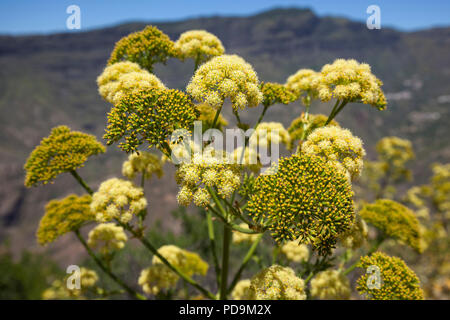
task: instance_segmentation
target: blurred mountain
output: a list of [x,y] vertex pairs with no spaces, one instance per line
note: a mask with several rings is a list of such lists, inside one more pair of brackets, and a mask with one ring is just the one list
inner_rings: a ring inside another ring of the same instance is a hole
[[[442,28],[406,33],[387,28],[368,30],[365,24],[335,17],[318,17],[309,9],[274,9],[250,17],[211,17],[155,24],[174,40],[184,31],[192,29],[206,29],[221,39],[228,53],[239,54],[254,66],[261,80],[282,82],[300,68],[312,68],[320,71],[321,66],[338,58],[352,58],[370,64],[374,73],[384,81],[384,89],[389,99],[388,110],[381,112],[365,105],[350,104],[337,119],[364,140],[370,158],[376,141],[383,136],[395,135],[412,140],[417,154],[415,181],[421,182],[429,175],[429,163],[450,160],[449,130],[450,84],[450,28]],[[128,33],[142,29],[148,23],[131,23],[87,32],[55,34],[42,36],[0,36],[0,178],[0,240],[10,239],[12,248],[36,247],[34,235],[46,201],[55,197],[61,197],[71,192],[83,192],[68,175],[57,179],[54,185],[30,189],[23,188],[23,165],[27,156],[42,137],[47,135],[53,126],[65,124],[72,128],[95,134],[101,138],[106,122],[106,113],[111,107],[98,96],[95,80],[104,67],[115,42]],[[105,177],[120,175],[121,163],[126,156],[113,145],[106,154],[92,159],[80,172],[95,189]],[[168,168],[165,178],[151,182],[148,187],[151,219],[155,219],[176,206],[174,195],[177,189],[173,179],[173,170]],[[168,87],[184,89],[192,73],[193,65],[190,61],[184,62],[172,60],[166,65],[157,65],[155,72]],[[299,103],[287,106],[276,106],[269,111],[267,120],[280,121],[287,125],[303,111]],[[55,254],[70,260],[76,250],[69,236],[58,245],[49,246],[49,250]],[[311,112],[329,112],[330,105],[314,105]],[[253,113],[243,116],[253,122]]]

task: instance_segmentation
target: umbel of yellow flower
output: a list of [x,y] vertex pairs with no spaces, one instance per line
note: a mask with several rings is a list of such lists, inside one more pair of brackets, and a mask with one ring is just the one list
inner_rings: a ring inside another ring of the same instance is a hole
[[261,82],[260,89],[263,95],[263,99],[262,103],[265,107],[269,107],[275,104],[280,103],[286,105],[296,100],[298,97],[294,92],[283,85],[278,83],[268,82]]
[[279,251],[285,255],[288,260],[295,262],[306,262],[309,258],[309,251],[307,245],[303,244],[299,244],[298,241],[289,241],[287,242],[281,246],[281,250]]
[[42,245],[53,242],[59,237],[69,232],[78,230],[85,222],[91,221],[95,221],[95,214],[90,212],[91,195],[78,196],[74,195],[70,195],[62,200],[52,200],[48,202],[45,208],[45,214],[40,221],[38,230],[37,231],[37,240]]
[[115,105],[119,103],[124,94],[138,89],[153,88],[165,89],[166,88],[162,82],[154,75],[143,69],[142,70],[138,64],[128,61],[120,62],[107,66],[101,75],[97,79],[98,86],[100,95],[109,102]]
[[431,189],[432,193],[431,195],[433,202],[436,206],[439,211],[443,213],[448,220],[450,217],[450,163],[446,164],[441,164],[437,163],[432,166],[433,176],[431,180]]
[[[302,115],[292,121],[288,129],[290,137],[290,142],[288,146],[289,149],[292,149],[293,145],[293,142],[299,140],[304,139],[308,137],[310,133],[316,129],[324,126],[326,122],[328,117],[322,114],[309,114],[307,118],[304,112]],[[328,126],[335,126],[339,127],[340,126],[338,122],[332,119]]]
[[[215,117],[217,110],[205,103],[201,103],[196,105],[198,111],[199,111],[200,115],[198,118],[199,121],[202,121],[203,125],[202,128],[203,132],[210,128],[213,125]],[[215,128],[220,130],[228,125],[228,121],[221,115],[223,114],[219,114],[217,119]]]
[[261,271],[252,278],[249,290],[249,300],[306,300],[306,295],[304,289],[304,281],[296,276],[295,272],[291,268],[274,265]]
[[163,174],[162,162],[159,157],[149,152],[139,151],[139,153],[133,153],[128,156],[128,160],[123,163],[122,170],[122,174],[128,178],[133,179],[138,174],[143,174],[145,179],[149,179],[155,174],[159,178],[161,178]]
[[301,153],[320,156],[326,160],[328,165],[335,167],[339,171],[353,179],[360,176],[363,166],[363,158],[366,154],[361,140],[353,135],[349,130],[334,126],[328,126],[326,127],[318,128],[311,133],[301,147]]
[[327,270],[318,273],[311,281],[311,295],[316,298],[328,300],[346,300],[350,298],[351,293],[350,284],[348,278],[341,272],[337,270]]
[[90,247],[94,249],[98,249],[103,255],[108,254],[116,250],[122,249],[128,239],[122,227],[118,226],[113,223],[103,223],[98,225],[93,229],[89,233],[88,242],[87,242]]
[[154,26],[147,26],[146,28],[138,32],[132,33],[121,39],[117,42],[108,62],[109,65],[126,60],[137,63],[144,68],[151,72],[155,63],[165,63],[169,57],[175,57],[177,53],[174,48],[174,44],[167,35]]
[[365,221],[382,231],[384,235],[397,239],[413,248],[419,252],[423,251],[420,245],[421,232],[420,231],[420,224],[416,216],[410,209],[395,201],[387,199],[380,199],[372,204],[367,204],[361,209],[360,214]]
[[[259,234],[254,233],[256,234],[245,233],[237,231],[233,231],[232,240],[233,244],[248,243],[253,243],[259,236]],[[247,224],[242,222],[239,226],[240,228],[250,230]]]
[[109,145],[122,139],[125,140],[118,145],[121,149],[127,152],[136,151],[143,142],[147,142],[150,147],[156,147],[162,149],[167,140],[176,129],[188,129],[198,117],[198,112],[189,97],[180,91],[172,89],[164,90],[153,88],[151,89],[142,89],[125,94],[118,105],[114,106],[108,116],[108,125],[104,137]]
[[76,131],[72,131],[66,126],[59,126],[52,129],[50,135],[42,140],[40,144],[35,148],[28,158],[24,167],[26,171],[25,186],[29,187],[37,185],[39,183],[46,184],[60,174],[65,172],[69,172],[83,166],[88,157],[105,152],[105,148],[95,137],[95,136]]
[[[405,263],[402,259],[395,257],[390,257],[381,252],[377,252],[369,256],[361,257],[358,267],[367,271],[370,266],[375,266],[376,268],[372,267],[371,273],[367,272],[360,277],[357,282],[357,289],[360,294],[371,300],[424,300],[424,295],[423,291],[420,287],[420,283],[417,276]],[[379,274],[379,283],[376,279]]]
[[301,97],[301,101],[305,106],[309,106],[312,99],[318,97],[318,86],[320,82],[321,78],[319,73],[311,69],[300,69],[294,74],[289,77],[286,82],[285,86],[296,94],[297,97]]
[[408,140],[397,137],[392,136],[390,137],[386,137],[382,139],[377,143],[376,148],[377,153],[379,158],[384,164],[383,168],[385,173],[389,175],[392,179],[397,180],[403,178],[411,178],[411,173],[405,166],[406,163],[411,160],[414,159],[415,155],[412,147],[412,143]]
[[291,240],[297,240],[301,243],[311,243],[314,249],[318,250],[320,254],[328,254],[336,243],[338,236],[349,229],[354,219],[353,202],[352,198],[353,192],[345,176],[333,167],[328,166],[324,160],[316,156],[312,156],[296,154],[290,157],[280,159],[277,170],[274,174],[261,175],[255,180],[254,192],[250,197],[247,209],[255,224],[267,227],[271,232],[272,237],[279,243]]
[[355,60],[337,59],[331,64],[327,64],[321,68],[320,81],[317,88],[318,92],[318,97],[323,101],[328,101],[334,98],[342,101],[355,102],[372,105],[380,110],[385,109],[387,102],[381,87],[383,83],[376,76],[372,74],[370,66],[364,63],[359,63]]
[[204,102],[217,109],[223,105],[225,98],[230,98],[235,111],[249,107],[254,107],[262,102],[263,96],[259,88],[259,81],[256,73],[251,66],[240,57],[236,55],[223,55],[214,58],[200,66],[195,73],[187,87],[186,90],[192,97],[200,102]]
[[231,293],[231,296],[233,300],[245,300],[249,299],[249,291],[251,283],[251,279],[245,279],[238,282],[237,282],[234,288]]
[[96,220],[102,222],[110,221],[116,219],[124,223],[129,222],[133,216],[139,214],[148,206],[142,188],[134,186],[131,182],[116,178],[112,178],[102,183],[97,192],[94,193],[91,204],[91,211],[96,214]]
[[281,143],[288,145],[290,142],[290,136],[288,132],[284,127],[282,123],[278,122],[261,122],[256,128],[249,140],[250,148],[263,147],[270,147],[271,144],[279,145]]
[[139,277],[138,282],[139,285],[142,286],[143,291],[148,294],[157,295],[160,291],[168,289],[175,287],[180,277],[164,265],[155,265],[142,270]]
[[341,236],[340,239],[341,244],[346,248],[352,249],[356,249],[362,246],[366,240],[368,235],[368,230],[366,222],[363,220],[359,214],[355,215],[355,220],[350,229]]
[[191,58],[194,59],[197,65],[215,56],[219,56],[223,54],[225,50],[220,39],[215,36],[215,35],[204,30],[191,30],[181,34],[179,38],[175,43],[175,49],[178,50],[178,54],[181,59]]

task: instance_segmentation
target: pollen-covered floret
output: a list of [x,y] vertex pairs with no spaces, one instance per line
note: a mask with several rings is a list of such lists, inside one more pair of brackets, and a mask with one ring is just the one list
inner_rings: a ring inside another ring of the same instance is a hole
[[278,145],[282,143],[286,145],[290,144],[290,136],[288,132],[284,127],[282,123],[278,122],[261,122],[256,128],[249,140],[250,148],[256,149],[256,147],[265,147],[269,148],[272,143]]
[[116,219],[124,223],[129,222],[133,216],[141,213],[148,206],[142,188],[134,186],[131,182],[116,178],[112,178],[102,183],[97,192],[94,193],[91,204],[91,210],[96,216],[96,220],[102,222],[110,221]]
[[416,216],[410,209],[395,201],[387,199],[380,199],[375,202],[376,203],[364,205],[360,212],[361,217],[369,224],[370,224],[382,231],[387,236],[397,239],[413,248],[419,252],[423,251],[420,244],[421,235],[420,228],[420,224]]
[[[316,129],[324,126],[328,118],[326,115],[320,114],[309,114],[307,117],[304,112],[302,115],[292,121],[288,129],[290,137],[290,143],[288,146],[289,149],[292,149],[294,141],[305,139],[309,136],[310,133]],[[332,119],[328,126],[340,126],[338,122]]]
[[[248,243],[252,243],[257,240],[258,236],[260,235],[255,233],[253,234],[240,232],[235,230],[233,230],[232,239],[233,244]],[[247,224],[242,222],[239,226],[240,228],[250,230]]]
[[341,236],[340,239],[341,244],[346,248],[352,249],[356,249],[362,246],[366,240],[368,235],[368,230],[366,222],[363,220],[359,214],[356,214],[355,220],[350,229]]
[[113,223],[103,223],[98,225],[93,229],[89,233],[88,240],[88,244],[91,248],[99,250],[103,255],[108,254],[116,250],[122,249],[125,245],[125,243],[128,239],[122,227],[118,226]]
[[224,55],[213,58],[199,67],[185,90],[195,99],[208,104],[216,109],[222,106],[225,98],[230,98],[233,106],[234,110],[243,109],[246,107],[254,107],[262,102],[263,96],[258,86],[259,82],[257,75],[252,66],[236,55]]
[[142,70],[138,64],[127,61],[125,62],[121,62],[115,63],[106,67],[101,75],[97,79],[98,86],[100,95],[109,102],[115,105],[119,103],[124,94],[140,89],[153,88],[165,89],[166,88],[162,82],[154,75],[143,69]]
[[248,300],[249,298],[249,292],[251,281],[250,279],[245,279],[238,282],[237,282],[234,288],[231,293],[231,296],[233,300]]
[[40,144],[35,148],[28,158],[24,167],[26,171],[25,186],[29,187],[37,185],[39,183],[46,184],[54,179],[55,177],[64,172],[69,172],[83,166],[88,157],[105,152],[105,147],[97,140],[95,136],[76,131],[72,131],[66,126],[59,126],[52,129],[50,135],[42,140]]
[[301,151],[303,154],[316,155],[322,157],[327,161],[328,165],[333,166],[338,170],[352,179],[360,176],[363,166],[363,158],[366,154],[361,140],[353,135],[349,130],[334,126],[328,126],[314,130],[308,137],[306,141],[302,144]]
[[318,273],[311,281],[311,295],[316,298],[328,300],[346,300],[350,298],[351,293],[350,284],[348,278],[341,272],[337,270],[327,270]]
[[78,230],[85,222],[91,221],[95,221],[95,214],[90,212],[91,195],[78,196],[74,195],[70,195],[62,200],[52,200],[48,202],[45,208],[45,214],[41,220],[37,232],[37,240],[42,245],[53,242],[55,240],[59,237],[69,232]]
[[304,281],[296,276],[295,272],[291,268],[274,265],[261,271],[252,278],[249,290],[249,300],[306,300],[306,295],[304,289]]
[[175,43],[175,49],[178,50],[178,57],[182,59],[191,58],[195,60],[197,64],[199,64],[206,61],[212,57],[222,55],[225,51],[221,41],[213,34],[204,30],[191,30],[181,34],[179,38]]
[[311,69],[300,69],[294,74],[288,77],[285,86],[292,91],[298,96],[296,97],[301,97],[302,102],[305,106],[309,106],[312,99],[316,98],[318,95],[318,85],[320,84],[321,74]]
[[255,180],[254,192],[250,197],[247,208],[249,213],[256,225],[264,226],[270,231],[273,238],[279,243],[286,241],[295,240],[305,244],[311,243],[314,249],[318,250],[320,254],[328,254],[334,246],[339,235],[348,230],[354,221],[353,193],[346,177],[319,157],[295,154],[290,157],[280,159],[279,164],[272,174],[261,175]]
[[[381,252],[377,252],[369,256],[365,256],[361,258],[358,267],[363,268],[366,272],[357,281],[357,289],[360,294],[371,300],[424,300],[424,294],[420,286],[420,282],[417,276],[405,263],[402,259],[395,257],[391,257]],[[371,268],[370,273],[367,271],[369,267]]]
[[144,68],[151,72],[155,63],[165,63],[169,57],[177,57],[177,50],[175,50],[174,45],[170,38],[156,27],[152,26],[147,26],[146,28],[140,31],[132,33],[124,37],[117,42],[107,64],[109,65],[126,60],[137,63]]
[[158,178],[162,177],[163,173],[162,161],[159,157],[149,152],[139,151],[139,153],[133,153],[129,155],[128,160],[123,163],[122,170],[122,174],[128,178],[133,179],[138,174],[143,174],[145,179],[149,179],[155,174]]
[[364,63],[359,63],[355,60],[337,59],[331,64],[327,64],[323,66],[320,75],[320,82],[317,87],[318,92],[318,96],[321,100],[326,102],[334,98],[342,101],[355,102],[372,105],[380,110],[385,109],[387,102],[384,94],[381,88],[382,82],[376,76],[372,74],[370,66]]
[[268,82],[261,82],[260,89],[263,95],[263,99],[262,104],[266,107],[268,107],[278,103],[284,104],[286,105],[296,100],[299,97],[293,91],[289,89],[284,85],[278,83]]
[[292,240],[294,241],[289,241],[282,245],[280,249],[281,253],[285,255],[288,260],[295,262],[306,262],[309,258],[309,250],[306,244],[299,244],[298,241]]

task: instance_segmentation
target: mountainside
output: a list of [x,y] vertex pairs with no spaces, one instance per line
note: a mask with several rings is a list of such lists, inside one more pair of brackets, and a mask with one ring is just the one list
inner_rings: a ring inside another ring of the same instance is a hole
[[[341,18],[327,17],[319,18],[311,10],[293,9],[278,9],[247,17],[214,17],[193,19],[177,22],[155,24],[175,41],[182,32],[191,29],[205,29],[215,34],[222,40],[227,52],[239,54],[254,66],[261,80],[282,82],[301,67],[319,70],[321,66],[338,58],[352,58],[369,63],[373,71],[384,83],[384,90],[388,98],[388,110],[380,112],[366,105],[351,105],[336,119],[364,140],[370,157],[375,142],[385,135],[395,135],[412,140],[417,154],[416,171],[421,173],[415,177],[419,182],[429,175],[428,165],[434,161],[450,161],[449,129],[450,85],[450,27],[406,33],[390,29],[368,30],[364,24]],[[12,247],[17,249],[36,246],[34,235],[46,201],[73,192],[82,192],[67,175],[57,179],[54,185],[26,190],[23,186],[23,165],[27,156],[37,143],[56,125],[65,124],[72,128],[95,134],[101,138],[106,122],[106,113],[111,107],[98,96],[95,80],[104,67],[115,42],[129,33],[143,28],[148,23],[131,23],[87,32],[34,36],[0,36],[0,177],[0,240],[10,239]],[[104,155],[91,159],[80,172],[92,186],[97,187],[105,176],[120,175],[121,162],[127,157],[114,146]],[[173,195],[177,188],[169,170],[163,179],[153,181],[148,188],[151,214],[153,218],[161,216],[176,205]],[[193,63],[171,60],[166,66],[158,64],[154,73],[169,87],[184,89],[192,73]],[[272,107],[266,119],[280,121],[287,125],[303,111],[298,103],[288,106]],[[67,257],[72,250],[65,250],[71,242],[68,237],[61,246],[49,246],[54,253]],[[311,111],[324,111],[332,106],[314,106]]]

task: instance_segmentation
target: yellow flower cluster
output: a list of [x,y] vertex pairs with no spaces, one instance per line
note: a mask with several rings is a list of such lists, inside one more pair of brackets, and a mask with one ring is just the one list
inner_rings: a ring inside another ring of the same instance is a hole
[[341,236],[340,239],[341,244],[346,248],[352,249],[354,250],[362,246],[366,240],[368,235],[368,228],[366,223],[358,213],[355,217],[355,220],[350,229]]
[[[203,123],[203,128],[202,126],[203,131],[205,131],[210,128],[213,125],[215,117],[217,110],[205,103],[201,103],[196,105],[198,111],[199,111],[200,115],[197,120],[202,121]],[[228,125],[228,121],[221,115],[223,114],[219,114],[216,125],[216,128],[220,130]]]
[[450,220],[450,164],[441,164],[435,163],[432,168],[433,172],[433,176],[431,181],[432,191],[432,198],[438,210],[443,213],[446,218]]
[[176,174],[177,182],[182,186],[177,196],[178,203],[184,206],[188,206],[193,199],[195,206],[206,207],[209,203],[210,199],[210,195],[205,187],[216,187],[220,196],[224,198],[231,196],[234,191],[240,186],[240,174],[239,165],[231,163],[230,156],[224,152],[206,149],[201,153],[194,153],[191,163],[184,163],[179,166]]
[[312,99],[317,97],[318,93],[317,89],[321,79],[320,73],[316,72],[311,69],[300,69],[294,74],[288,77],[285,86],[289,89],[293,91],[298,96],[296,97],[301,97],[302,102],[305,106],[309,106]]
[[[140,276],[138,282],[143,288],[144,292],[151,294],[157,294],[164,289],[174,288],[180,277],[171,270],[155,255],[152,260],[152,266],[142,271]],[[158,249],[158,253],[160,254],[183,273],[190,276],[197,274],[205,276],[209,267],[208,265],[198,254],[185,250],[173,245],[165,245]]]
[[231,296],[233,300],[248,300],[249,298],[249,291],[251,283],[251,279],[245,279],[238,282],[237,282],[234,288],[231,293]]
[[334,98],[342,101],[355,102],[372,105],[380,110],[385,109],[387,102],[381,87],[382,83],[376,76],[372,74],[370,66],[364,63],[359,63],[355,60],[337,59],[331,64],[327,64],[323,66],[320,75],[320,82],[317,84],[318,96],[322,101],[328,101]]
[[284,127],[282,123],[278,122],[261,122],[256,128],[249,140],[250,148],[256,150],[256,147],[265,147],[269,148],[272,143],[277,145],[281,143],[288,145],[290,142],[290,136],[288,132]]
[[167,35],[154,26],[147,26],[146,28],[140,31],[132,33],[125,37],[124,37],[117,42],[108,62],[109,65],[125,60],[137,63],[144,68],[151,72],[155,63],[165,63],[169,57],[177,57],[177,52],[174,47],[174,44]]
[[106,255],[116,250],[122,249],[128,239],[122,227],[118,226],[113,223],[101,223],[89,232],[88,240],[88,244],[91,248],[100,250],[101,254]]
[[85,195],[80,197],[75,195],[70,195],[62,200],[53,200],[48,203],[45,208],[45,214],[41,220],[37,232],[37,240],[42,245],[53,242],[55,240],[59,237],[69,232],[77,230],[86,222],[91,221],[95,221],[95,214],[90,212],[91,195]]
[[420,224],[416,216],[410,209],[395,201],[387,199],[380,199],[375,202],[376,203],[364,205],[360,212],[361,217],[368,223],[382,231],[384,235],[394,238],[408,245],[419,252],[422,251],[420,239],[421,239]]
[[26,171],[25,186],[30,187],[36,185],[40,182],[46,184],[63,172],[67,172],[74,170],[83,166],[88,157],[105,152],[105,148],[101,143],[96,140],[95,136],[76,131],[72,131],[66,126],[59,126],[52,129],[49,137],[43,138],[40,144],[32,152],[28,158],[24,167]]
[[268,82],[261,82],[260,89],[263,95],[263,99],[262,103],[265,107],[269,107],[275,104],[280,103],[286,105],[296,100],[298,97],[294,92],[283,85],[278,83]]
[[[307,118],[303,112],[302,115],[292,121],[288,129],[289,134],[291,142],[288,146],[289,150],[293,148],[293,142],[299,140],[307,138],[312,131],[316,129],[324,126],[328,118],[326,115],[320,114],[309,114]],[[339,127],[340,126],[338,122],[332,119],[328,126],[335,126]]]
[[[417,276],[405,263],[402,259],[395,257],[390,257],[381,252],[377,252],[369,256],[361,257],[358,267],[366,270],[371,266],[375,266],[379,268],[380,284],[379,288],[375,283],[377,273],[375,269],[370,273],[363,274],[357,281],[357,289],[360,294],[364,295],[371,300],[424,300],[424,295],[423,291],[420,287],[420,283]],[[372,288],[368,288],[372,285],[374,285]]]
[[327,300],[347,300],[350,298],[351,292],[350,284],[348,278],[341,272],[337,270],[327,270],[318,273],[311,281],[311,295],[317,298]]
[[94,193],[91,204],[91,211],[96,214],[96,221],[105,222],[116,219],[124,223],[129,222],[133,216],[139,214],[148,206],[142,188],[134,186],[131,182],[116,178],[112,178],[103,182],[100,186],[97,192]]
[[122,139],[126,140],[120,143],[119,147],[126,152],[137,151],[139,145],[146,141],[150,147],[156,147],[162,149],[167,140],[176,129],[184,129],[188,130],[193,123],[198,117],[198,112],[189,97],[179,90],[169,89],[153,89],[142,89],[125,94],[118,105],[114,106],[108,116],[108,125],[104,137],[109,145]]
[[386,137],[382,139],[378,142],[376,146],[376,150],[378,154],[379,159],[384,163],[384,172],[393,178],[393,179],[410,178],[411,174],[409,170],[404,166],[407,162],[415,158],[415,155],[412,147],[412,143],[408,140],[392,136],[390,137]]
[[[259,236],[259,234],[253,234],[245,233],[237,231],[233,231],[232,240],[233,244],[248,243],[253,243]],[[241,228],[250,230],[247,224],[246,223],[242,223],[238,226]]]
[[199,67],[185,90],[195,99],[207,104],[217,109],[223,105],[225,98],[230,98],[235,111],[249,107],[254,107],[262,102],[263,96],[258,86],[259,82],[257,75],[252,66],[236,55],[224,55],[213,58]]
[[163,174],[163,168],[162,162],[159,157],[149,152],[139,151],[139,153],[133,153],[129,155],[128,160],[123,163],[122,170],[122,174],[128,178],[131,179],[135,178],[136,174],[143,174],[145,179],[150,179],[154,173],[159,179]]
[[282,245],[280,251],[286,256],[288,260],[295,262],[306,262],[309,258],[309,250],[306,244],[299,244],[298,241],[293,240],[295,241],[289,241]]
[[350,180],[360,176],[363,166],[363,158],[366,154],[361,140],[353,135],[349,130],[334,126],[327,126],[315,130],[309,135],[307,139],[302,145],[301,152],[305,154],[320,156],[326,160],[328,165],[335,167],[340,172],[346,175]]
[[316,156],[294,154],[290,157],[280,159],[277,171],[272,174],[261,175],[255,180],[254,192],[250,197],[247,209],[255,224],[267,227],[276,241],[280,243],[291,240],[297,240],[305,244],[312,243],[314,249],[318,250],[320,254],[328,254],[336,243],[338,236],[349,229],[354,220],[354,213],[351,187],[344,175],[340,173],[333,167],[328,166],[324,160]]
[[251,300],[306,300],[306,295],[304,289],[304,281],[296,276],[295,272],[291,268],[274,265],[261,271],[254,276],[251,281],[250,287],[248,291],[250,301]]
[[153,88],[165,89],[166,88],[162,82],[154,75],[145,70],[140,68],[138,64],[128,61],[120,62],[107,66],[101,75],[97,79],[100,95],[107,101],[115,105],[118,104],[125,93],[140,89]]
[[213,57],[222,55],[225,51],[221,41],[215,35],[204,30],[191,30],[181,34],[179,38],[175,43],[175,49],[178,50],[178,56],[182,59],[191,58],[195,60],[197,65]]

